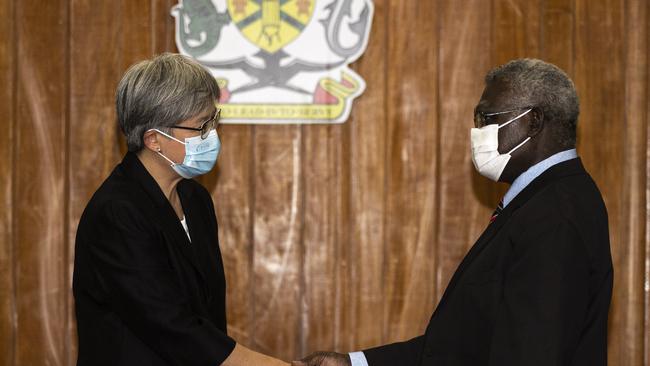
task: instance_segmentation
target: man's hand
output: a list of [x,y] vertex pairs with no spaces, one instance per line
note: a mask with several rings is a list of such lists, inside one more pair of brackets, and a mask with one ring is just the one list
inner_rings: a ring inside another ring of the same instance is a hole
[[292,366],[351,366],[350,357],[346,354],[342,354],[334,352],[315,352],[299,361],[292,362]]

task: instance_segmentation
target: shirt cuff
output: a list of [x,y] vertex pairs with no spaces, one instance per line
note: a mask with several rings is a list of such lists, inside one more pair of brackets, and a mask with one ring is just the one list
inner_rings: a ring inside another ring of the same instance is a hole
[[350,352],[349,355],[351,363],[351,366],[369,366],[366,358],[363,352]]

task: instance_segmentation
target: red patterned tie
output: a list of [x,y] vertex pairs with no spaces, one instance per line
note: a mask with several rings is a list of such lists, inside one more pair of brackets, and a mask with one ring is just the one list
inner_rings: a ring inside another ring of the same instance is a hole
[[493,213],[490,219],[490,223],[494,222],[499,214],[502,212],[503,208],[503,201],[500,201],[497,207]]

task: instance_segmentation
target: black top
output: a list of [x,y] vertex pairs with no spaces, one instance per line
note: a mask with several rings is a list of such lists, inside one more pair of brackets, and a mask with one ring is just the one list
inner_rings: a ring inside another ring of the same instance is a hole
[[215,366],[221,364],[234,349],[235,342],[227,336],[225,303],[226,285],[217,232],[217,223],[211,198],[206,189],[193,180],[183,180],[178,184],[177,189],[192,239],[191,244],[174,210],[153,178],[134,153],[128,153],[92,197],[81,217],[77,233],[73,285],[76,309],[79,344],[78,366],[115,366],[180,365]]
[[411,340],[364,351],[370,366],[396,365],[451,366],[602,366],[607,364],[607,320],[612,291],[613,271],[610,250],[607,212],[599,190],[577,158],[553,166],[538,177],[517,196],[486,229],[460,264],[431,319],[424,335]]

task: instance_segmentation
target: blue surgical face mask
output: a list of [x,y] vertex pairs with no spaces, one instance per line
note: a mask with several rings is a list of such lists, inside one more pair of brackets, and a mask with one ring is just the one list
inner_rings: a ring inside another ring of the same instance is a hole
[[171,167],[182,177],[186,179],[190,179],[210,172],[216,163],[221,147],[221,143],[216,130],[211,130],[204,140],[200,136],[185,138],[185,142],[180,141],[172,136],[157,129],[151,129],[163,135],[180,143],[185,145],[185,156],[182,163],[175,163],[164,155],[158,150],[158,154],[171,163]]

